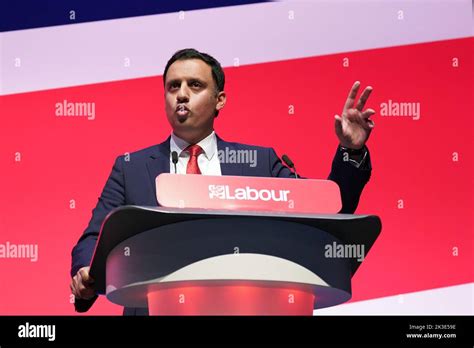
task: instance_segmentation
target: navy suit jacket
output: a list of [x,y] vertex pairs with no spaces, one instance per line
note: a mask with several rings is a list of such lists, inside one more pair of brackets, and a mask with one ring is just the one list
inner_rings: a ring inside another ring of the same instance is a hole
[[[123,154],[116,159],[110,175],[94,209],[88,226],[72,251],[72,257],[71,278],[75,275],[80,268],[90,265],[91,260],[103,221],[108,213],[115,208],[126,205],[157,206],[155,179],[160,173],[170,173],[170,136],[165,142],[131,153],[127,159]],[[252,167],[248,164],[221,163],[221,169],[222,175],[269,177],[295,178],[295,176],[290,169],[283,165],[273,148],[268,148],[224,141],[217,136],[217,146],[219,151],[232,150],[256,150],[257,156],[256,166]],[[371,172],[370,154],[368,152],[364,165],[358,168],[347,161],[343,161],[343,154],[337,148],[328,179],[334,181],[339,185],[341,193],[342,207],[339,213],[352,213],[356,210],[362,190],[370,178]],[[75,306],[77,312],[85,312],[91,307],[97,296],[89,300],[75,299]],[[125,308],[124,315],[148,315],[147,309]]]

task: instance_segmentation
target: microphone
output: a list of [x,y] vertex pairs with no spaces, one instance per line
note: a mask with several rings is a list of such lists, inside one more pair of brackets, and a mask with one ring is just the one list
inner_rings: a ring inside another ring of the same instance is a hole
[[296,169],[293,162],[291,160],[285,153],[282,157],[282,159],[289,168],[291,168],[295,175],[295,178],[299,178],[299,176],[296,171]]
[[178,157],[178,153],[175,151],[174,150],[171,154],[172,156],[172,161],[174,165],[175,173],[176,175],[177,173],[177,169]]

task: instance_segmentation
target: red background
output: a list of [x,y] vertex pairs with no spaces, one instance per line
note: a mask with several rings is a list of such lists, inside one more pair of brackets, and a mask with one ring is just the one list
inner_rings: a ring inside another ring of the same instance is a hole
[[[356,213],[380,215],[383,225],[382,234],[353,280],[353,301],[368,299],[464,283],[473,282],[472,235],[472,54],[473,40],[469,38],[237,67],[226,69],[228,103],[217,119],[215,126],[217,133],[226,140],[274,147],[279,155],[287,153],[296,164],[301,175],[316,178],[326,178],[338,143],[334,130],[334,115],[340,113],[352,83],[358,80],[374,89],[367,106],[376,110],[374,130],[367,144],[371,152],[373,169],[371,180],[364,190]],[[71,250],[88,223],[116,156],[161,142],[171,133],[164,111],[162,79],[158,76],[145,78],[5,96],[1,97],[1,158],[0,243],[39,244],[39,258],[36,263],[26,259],[0,259],[0,314],[74,314],[73,306],[70,302],[69,275]],[[55,117],[55,104],[64,101],[96,102],[96,120],[90,121],[83,117]],[[420,102],[421,118],[417,122],[409,117],[380,117],[380,105],[390,99],[397,102]],[[101,298],[88,314],[121,314],[123,309]],[[350,69],[343,68],[343,57],[350,58]],[[452,152],[459,153],[459,162],[452,162]],[[453,57],[459,58],[459,68],[452,67]],[[289,104],[295,106],[295,115],[288,115]],[[15,152],[21,152],[21,162],[15,162]],[[459,247],[459,256],[453,256],[452,247]],[[68,202],[75,199],[76,209],[70,209]],[[401,198],[405,202],[402,210],[396,206]]]

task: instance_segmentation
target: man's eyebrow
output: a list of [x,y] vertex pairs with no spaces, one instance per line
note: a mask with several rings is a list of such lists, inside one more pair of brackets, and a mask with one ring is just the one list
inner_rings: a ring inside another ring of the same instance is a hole
[[[207,83],[203,80],[197,77],[192,77],[185,79],[189,82],[198,82],[204,85]],[[178,78],[174,78],[176,79],[172,79],[166,82],[167,87],[168,86],[174,83],[178,83],[182,81],[182,79]]]
[[176,78],[175,79],[169,80],[166,82],[166,85],[169,85],[176,82],[180,82],[181,80]]
[[191,82],[201,82],[199,83],[204,84],[207,83],[203,80],[199,78],[189,78],[188,81]]

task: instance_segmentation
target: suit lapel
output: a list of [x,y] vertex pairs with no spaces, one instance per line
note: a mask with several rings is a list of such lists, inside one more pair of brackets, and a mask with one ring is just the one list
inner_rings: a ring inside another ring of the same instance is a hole
[[156,202],[156,187],[155,180],[158,175],[164,173],[170,173],[170,136],[166,141],[158,145],[149,158],[146,163],[147,168],[151,182],[154,194],[155,200]]
[[217,145],[218,153],[217,155],[221,154],[222,160],[220,164],[221,170],[222,175],[241,176],[243,175],[243,164],[229,163],[228,162],[225,155],[229,153],[229,151],[237,151],[236,147],[235,147],[234,143],[230,143],[223,140],[216,135],[217,141]]

